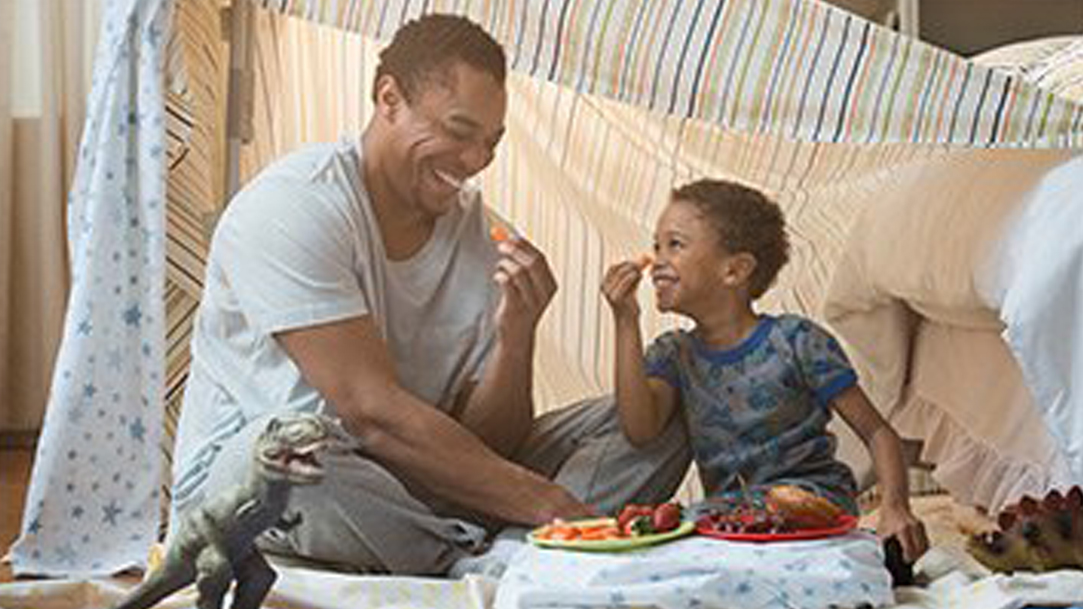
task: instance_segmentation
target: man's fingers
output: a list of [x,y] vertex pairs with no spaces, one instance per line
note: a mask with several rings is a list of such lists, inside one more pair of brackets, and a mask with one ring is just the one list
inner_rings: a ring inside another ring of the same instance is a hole
[[497,263],[497,274],[504,276],[504,286],[514,289],[514,293],[523,304],[530,308],[536,307],[543,297],[538,291],[534,283],[530,280],[528,271],[513,260],[506,258],[502,258]]
[[515,262],[525,273],[527,281],[531,282],[535,295],[546,302],[556,290],[556,280],[549,268],[544,256],[527,241],[521,239],[501,244],[500,251],[504,256],[503,260],[509,260]]

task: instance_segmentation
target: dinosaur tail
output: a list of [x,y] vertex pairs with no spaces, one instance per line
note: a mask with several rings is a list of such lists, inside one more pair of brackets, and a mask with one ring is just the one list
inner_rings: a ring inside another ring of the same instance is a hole
[[127,595],[119,604],[115,605],[113,609],[149,609],[166,597],[194,581],[195,577],[194,570],[186,569],[173,569],[161,568],[155,571]]

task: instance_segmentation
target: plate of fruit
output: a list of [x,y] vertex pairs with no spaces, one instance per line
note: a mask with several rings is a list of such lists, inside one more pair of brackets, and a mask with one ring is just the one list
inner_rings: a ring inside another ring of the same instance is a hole
[[644,505],[627,505],[616,518],[603,518],[569,521],[557,520],[537,528],[528,534],[528,540],[539,547],[608,552],[627,551],[668,541],[687,535],[695,530],[695,523],[681,520],[682,508],[677,503],[665,503],[656,506]]
[[826,499],[796,486],[780,485],[770,489],[761,500],[738,499],[720,502],[717,506],[709,508],[696,522],[696,533],[724,540],[762,542],[808,540],[843,535],[858,526],[858,518],[845,512],[840,508]]

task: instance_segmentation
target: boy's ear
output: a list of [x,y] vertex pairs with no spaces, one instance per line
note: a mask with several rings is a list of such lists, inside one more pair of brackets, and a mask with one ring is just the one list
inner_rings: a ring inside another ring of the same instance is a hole
[[393,121],[399,110],[405,102],[405,97],[395,77],[389,74],[385,74],[378,78],[375,84],[376,94],[376,98],[375,111],[389,121]]
[[755,258],[752,254],[745,252],[729,255],[724,263],[723,274],[723,283],[728,287],[736,287],[746,284],[749,280],[756,267],[757,263]]

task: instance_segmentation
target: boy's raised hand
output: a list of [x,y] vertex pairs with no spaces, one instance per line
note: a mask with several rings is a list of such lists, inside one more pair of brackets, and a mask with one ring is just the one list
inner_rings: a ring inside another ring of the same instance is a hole
[[615,317],[637,317],[640,311],[638,301],[636,297],[636,290],[642,277],[644,269],[649,265],[649,260],[640,259],[622,261],[611,266],[606,272],[601,287],[603,294],[613,310]]

